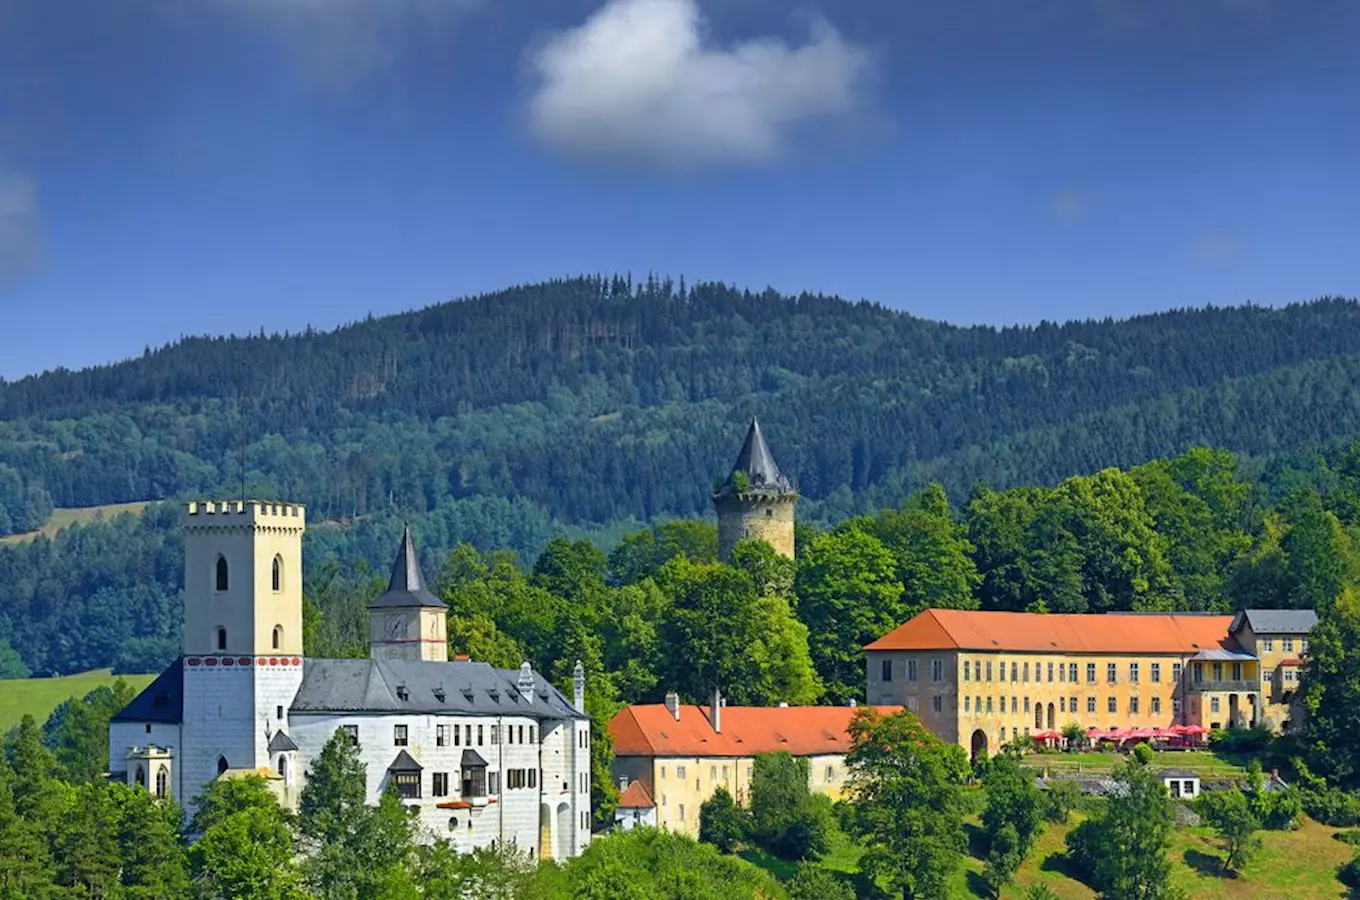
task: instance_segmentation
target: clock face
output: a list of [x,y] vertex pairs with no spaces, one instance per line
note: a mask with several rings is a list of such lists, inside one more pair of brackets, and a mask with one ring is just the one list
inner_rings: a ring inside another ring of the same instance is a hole
[[399,614],[393,614],[387,616],[385,623],[386,634],[390,638],[397,638],[402,636],[406,630],[406,617]]

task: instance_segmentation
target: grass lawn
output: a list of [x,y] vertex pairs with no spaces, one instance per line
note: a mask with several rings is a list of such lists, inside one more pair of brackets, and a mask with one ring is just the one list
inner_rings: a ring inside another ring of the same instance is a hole
[[[1252,900],[1259,897],[1268,900],[1335,900],[1348,895],[1346,887],[1336,880],[1336,869],[1351,858],[1352,848],[1331,836],[1339,830],[1308,821],[1298,830],[1290,832],[1262,831],[1263,848],[1237,877],[1221,875],[1221,855],[1210,828],[1176,829],[1170,854],[1174,882],[1193,900]],[[1019,871],[1014,883],[1003,892],[1003,900],[1019,900],[1030,886],[1042,881],[1062,900],[1090,900],[1098,895],[1070,874],[1063,863],[1065,834],[1081,817],[1075,814],[1070,825],[1049,825],[1037,842],[1034,850]],[[955,881],[955,896],[966,898],[987,896],[980,876],[984,863],[970,856]]]
[[63,528],[73,525],[83,525],[101,517],[108,519],[124,513],[140,515],[148,504],[144,502],[133,502],[82,508],[56,508],[48,521],[37,531],[0,537],[0,543],[18,544],[34,540],[40,533],[51,539]]
[[[1205,751],[1160,751],[1154,753],[1153,767],[1188,769],[1204,778],[1237,777],[1243,774],[1245,761],[1234,755]],[[1109,773],[1127,760],[1127,755],[1110,752],[1084,752],[1077,753],[1028,754],[1023,759],[1023,764],[1034,769],[1047,769],[1053,773],[1073,774],[1080,773]]]
[[154,680],[155,675],[133,675],[113,676],[108,668],[64,677],[0,680],[0,735],[19,723],[24,714],[31,714],[41,724],[61,702],[71,697],[82,697],[90,691],[102,685],[111,685],[120,677],[138,691]]

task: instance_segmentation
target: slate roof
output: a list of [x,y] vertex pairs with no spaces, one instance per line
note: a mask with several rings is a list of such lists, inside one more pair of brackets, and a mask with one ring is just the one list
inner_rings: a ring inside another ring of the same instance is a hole
[[299,749],[296,744],[286,732],[279,730],[271,738],[267,747],[267,751],[271,753],[291,751],[296,751]]
[[470,748],[464,749],[460,759],[460,766],[464,768],[475,767],[487,767],[489,764],[478,752]]
[[[732,471],[732,475],[739,471],[745,473],[751,490],[757,491],[786,493],[794,491],[787,478],[781,474],[773,458],[757,420],[753,418],[743,445]],[[731,485],[731,474],[727,483]]]
[[484,662],[352,659],[310,659],[305,662],[303,682],[290,707],[291,713],[411,713],[464,715],[518,715],[545,718],[587,718],[575,710],[570,701],[541,674],[533,671],[535,686],[531,702],[522,698],[518,686],[520,670],[497,669]]
[[183,720],[183,659],[176,660],[126,706],[112,717],[112,721],[123,721],[177,724]]
[[401,749],[395,759],[388,767],[387,771],[392,772],[414,772],[418,773],[423,771],[423,767],[408,753],[406,749]]
[[1239,630],[1244,620],[1249,624],[1254,634],[1261,635],[1288,634],[1307,635],[1317,623],[1317,614],[1314,610],[1264,609],[1248,609],[1241,611],[1235,616],[1230,630],[1235,633]]
[[1235,639],[1229,633],[1230,615],[1168,614],[1125,615],[1115,614],[1046,614],[1018,612],[928,609],[864,648],[870,651],[895,650],[945,650],[949,649],[1016,652],[1141,653],[1191,654],[1203,650],[1241,650]]
[[[611,720],[608,727],[614,740],[616,756],[662,757],[667,756],[702,757],[741,757],[763,752],[784,751],[796,756],[832,755],[848,753],[852,745],[847,729],[857,707],[810,706],[756,707],[725,706],[721,708],[721,732],[715,732],[707,714],[709,706],[681,705],[679,721],[664,704],[639,704],[626,707]],[[901,707],[871,707],[885,716],[900,711]]]
[[1193,771],[1181,768],[1164,768],[1157,771],[1157,777],[1164,779],[1170,778],[1173,779],[1198,779],[1200,776]]
[[388,590],[370,605],[368,609],[385,608],[446,608],[447,604],[428,590],[420,568],[411,533],[408,525],[404,532],[401,546],[393,565]]

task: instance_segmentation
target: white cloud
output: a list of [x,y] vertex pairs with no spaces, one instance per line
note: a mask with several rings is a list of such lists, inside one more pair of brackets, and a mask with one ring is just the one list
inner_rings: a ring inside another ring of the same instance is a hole
[[21,173],[0,169],[0,284],[15,281],[27,274],[36,264],[40,254],[42,241],[37,198],[37,186],[35,180]]
[[873,62],[870,52],[849,42],[823,21],[816,24],[808,42],[796,47],[776,38],[761,38],[723,47],[709,41],[704,17],[694,0],[610,0],[581,25],[558,34],[531,55],[539,82],[529,105],[531,131],[544,143],[570,154],[678,166],[763,162],[778,156],[788,143],[791,129],[810,121],[849,117],[860,106],[860,93]]

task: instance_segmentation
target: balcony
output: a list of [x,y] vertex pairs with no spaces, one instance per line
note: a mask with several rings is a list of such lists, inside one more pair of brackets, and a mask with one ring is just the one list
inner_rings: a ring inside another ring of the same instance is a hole
[[1200,693],[1222,692],[1227,693],[1259,693],[1261,689],[1260,682],[1249,680],[1223,680],[1206,679],[1199,681],[1193,681],[1189,683],[1189,690]]

